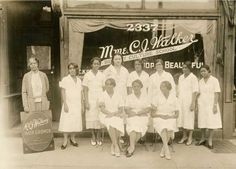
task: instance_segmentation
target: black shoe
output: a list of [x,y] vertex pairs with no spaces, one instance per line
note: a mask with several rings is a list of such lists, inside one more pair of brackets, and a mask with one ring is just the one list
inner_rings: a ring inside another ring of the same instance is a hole
[[202,141],[200,141],[195,144],[197,146],[205,145],[206,144],[206,140]]
[[68,144],[64,145],[62,143],[61,148],[62,150],[66,149],[67,145]]
[[212,149],[214,148],[213,145],[209,145],[209,143],[205,145],[207,148]]
[[128,158],[132,156],[133,155],[133,151],[132,153],[129,153],[127,150],[126,157]]
[[78,147],[78,143],[74,142],[70,139],[71,146],[72,145],[76,147]]

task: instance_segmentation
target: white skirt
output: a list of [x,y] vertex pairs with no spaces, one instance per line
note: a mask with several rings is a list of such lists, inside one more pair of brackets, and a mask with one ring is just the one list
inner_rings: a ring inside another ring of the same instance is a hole
[[177,119],[167,119],[157,118],[153,118],[153,126],[156,131],[161,135],[161,134],[163,130],[163,129],[167,129],[167,131],[171,131],[176,132],[178,131],[176,120]]
[[132,131],[139,132],[143,135],[141,136],[144,136],[146,132],[148,127],[149,117],[145,117],[136,116],[128,118],[127,119],[127,123],[126,130],[129,135]]
[[124,135],[124,122],[122,118],[116,117],[111,117],[107,118],[105,114],[101,113],[99,115],[100,122],[104,125],[105,125],[108,130],[109,130],[110,127],[112,127],[116,129],[121,132],[121,135]]

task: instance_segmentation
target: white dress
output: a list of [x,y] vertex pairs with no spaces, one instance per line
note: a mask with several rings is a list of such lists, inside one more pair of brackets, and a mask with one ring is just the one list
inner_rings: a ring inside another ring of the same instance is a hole
[[113,67],[115,66],[111,65],[110,66],[106,68],[103,72],[105,76],[106,79],[111,78],[113,78],[116,82],[115,92],[119,92],[122,96],[125,99],[127,95],[127,82],[129,74],[128,70],[125,67],[121,66],[120,72],[116,72],[118,71]]
[[[124,102],[122,96],[121,97],[120,93],[114,92],[113,96],[111,97],[108,95],[106,91],[104,91],[100,97],[99,100],[99,105],[103,104],[104,106],[105,104],[105,109],[111,112],[119,111],[118,110],[118,108],[123,107],[124,107]],[[119,131],[124,135],[124,123],[122,118],[114,116],[112,117],[106,117],[106,115],[101,112],[100,112],[99,116],[100,122],[106,126],[109,131],[110,126],[117,129]]]
[[[128,134],[133,131],[137,132],[141,132],[142,136],[144,136],[146,132],[148,127],[149,117],[150,116],[135,116],[127,118],[127,123],[126,130]],[[145,108],[151,107],[150,106],[150,104],[149,104],[147,95],[144,93],[143,92],[140,96],[140,98],[137,98],[133,93],[127,96],[127,97],[125,106],[131,108],[131,110],[137,113],[139,111]]]
[[[168,115],[174,115],[174,112],[178,110],[178,101],[175,95],[171,93],[167,99],[162,93],[157,97],[154,97],[154,98],[151,103],[157,107],[157,114]],[[178,131],[177,124],[177,120],[175,119],[164,119],[157,117],[155,118],[153,118],[153,125],[156,131],[157,131],[160,135],[163,130],[163,129],[167,129],[169,131],[174,131],[174,132]]]
[[82,126],[81,107],[81,92],[82,88],[81,84],[81,80],[77,77],[77,81],[76,83],[70,75],[69,75],[65,77],[64,77],[60,83],[59,81],[59,86],[64,89],[65,89],[66,100],[69,110],[66,114],[66,112],[64,112],[64,104],[62,107],[60,120],[59,127],[59,131],[66,132],[77,132],[82,131]]
[[190,107],[192,102],[192,95],[194,92],[198,92],[198,80],[196,76],[192,73],[191,73],[186,77],[185,78],[183,73],[179,78],[179,83],[178,87],[179,95],[180,109],[179,116],[177,121],[178,125],[178,127],[184,127],[182,128],[193,130],[194,128],[194,117],[195,113],[194,111],[190,111]]
[[143,83],[143,88],[141,90],[142,93],[146,93],[147,95],[149,83],[149,74],[144,71],[143,70],[139,76],[138,73],[135,71],[134,71],[130,73],[128,79],[127,83],[127,87],[132,87],[132,82],[138,79],[139,80]]
[[90,71],[85,74],[84,77],[82,85],[88,87],[88,98],[89,106],[90,106],[89,110],[86,110],[86,128],[88,129],[92,128],[93,129],[100,129],[101,127],[98,115],[99,115],[99,111],[98,100],[101,95],[103,91],[104,82],[105,78],[103,74],[99,71],[98,71],[96,75],[90,70]]
[[150,81],[148,90],[149,96],[151,100],[157,95],[160,95],[161,92],[160,87],[161,82],[165,81],[169,81],[171,84],[172,88],[171,93],[176,94],[175,88],[176,90],[175,83],[173,77],[169,72],[163,71],[161,75],[158,74],[158,72],[155,73],[150,76]]
[[219,105],[217,102],[217,113],[215,114],[213,113],[214,99],[214,94],[217,92],[221,92],[219,83],[217,79],[215,77],[211,76],[210,76],[206,83],[203,78],[199,81],[199,87],[200,95],[198,99],[198,127],[200,128],[204,128],[213,129],[222,128],[221,115],[219,107]]

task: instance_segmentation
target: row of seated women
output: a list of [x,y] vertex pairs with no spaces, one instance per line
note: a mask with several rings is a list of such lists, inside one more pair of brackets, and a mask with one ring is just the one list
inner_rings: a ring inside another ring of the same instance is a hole
[[[142,69],[142,60],[133,61],[135,70],[129,74],[128,70],[122,64],[122,58],[119,54],[112,57],[112,64],[102,72],[99,71],[100,65],[100,59],[95,57],[91,61],[91,70],[86,73],[82,82],[77,76],[78,65],[72,63],[68,65],[69,75],[63,78],[59,85],[61,87],[63,103],[59,127],[59,131],[64,132],[64,141],[61,147],[64,150],[68,144],[68,136],[71,135],[70,141],[73,146],[79,146],[75,139],[75,133],[82,131],[82,117],[81,112],[85,112],[86,120],[86,128],[91,130],[92,135],[91,142],[92,145],[102,145],[101,128],[106,127],[112,142],[111,147],[111,154],[118,157],[120,156],[119,138],[127,132],[130,138],[130,142],[126,152],[127,157],[132,156],[135,150],[135,144],[147,132],[150,117],[153,121],[153,127],[159,134],[163,142],[163,146],[159,155],[167,159],[171,159],[168,143],[169,139],[173,137],[178,128],[183,128],[183,137],[178,143],[186,143],[186,145],[191,145],[194,126],[195,113],[196,107],[198,110],[198,128],[202,129],[202,138],[196,145],[201,145],[206,144],[209,148],[213,148],[212,140],[213,136],[213,130],[222,127],[218,101],[220,90],[219,83],[217,79],[211,75],[209,66],[205,65],[201,67],[200,72],[203,77],[199,81],[191,71],[191,63],[186,62],[183,66],[183,73],[179,78],[177,87],[171,74],[163,70],[163,60],[157,59],[155,65],[156,72],[150,76]],[[210,130],[207,142],[205,137],[206,129]],[[85,111],[81,110],[85,106]],[[123,126],[126,125],[126,130]]]

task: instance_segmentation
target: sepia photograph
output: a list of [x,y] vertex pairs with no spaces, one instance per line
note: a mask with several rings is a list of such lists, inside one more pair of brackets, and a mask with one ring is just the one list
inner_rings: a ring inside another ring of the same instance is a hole
[[236,169],[236,58],[236,0],[0,0],[0,169],[168,169]]

